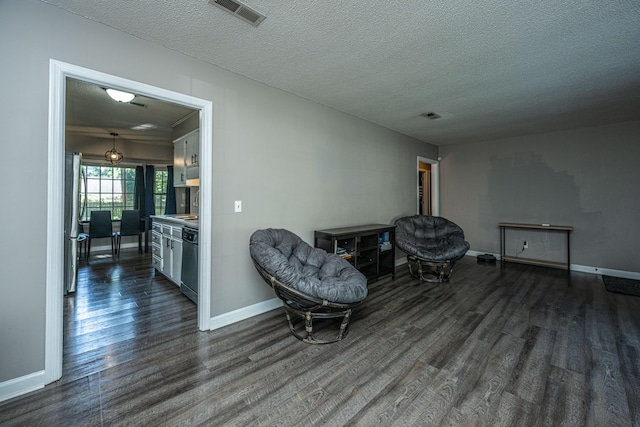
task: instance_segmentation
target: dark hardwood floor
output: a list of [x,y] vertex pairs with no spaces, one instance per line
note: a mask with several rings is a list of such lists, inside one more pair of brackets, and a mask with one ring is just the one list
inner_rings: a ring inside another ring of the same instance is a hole
[[169,281],[152,273],[148,256],[139,257],[133,249],[114,264],[110,258],[96,259],[81,270],[77,295],[65,298],[64,363],[62,380],[35,392],[0,403],[0,424],[27,426],[175,425],[284,426],[320,425],[499,426],[640,426],[640,298],[606,292],[600,276],[518,264],[485,265],[468,256],[457,264],[450,284],[418,284],[401,265],[395,280],[385,278],[370,284],[370,295],[354,313],[348,337],[339,343],[321,346],[304,345],[289,334],[283,310],[278,309],[212,332],[198,332],[195,306]]

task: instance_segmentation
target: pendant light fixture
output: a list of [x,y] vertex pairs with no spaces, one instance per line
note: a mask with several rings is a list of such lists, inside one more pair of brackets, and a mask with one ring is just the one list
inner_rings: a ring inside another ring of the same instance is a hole
[[105,153],[105,158],[112,164],[117,164],[121,162],[123,158],[123,154],[117,150],[116,151],[115,144],[115,139],[117,135],[119,134],[111,132],[113,133],[109,133],[113,136],[113,148]]

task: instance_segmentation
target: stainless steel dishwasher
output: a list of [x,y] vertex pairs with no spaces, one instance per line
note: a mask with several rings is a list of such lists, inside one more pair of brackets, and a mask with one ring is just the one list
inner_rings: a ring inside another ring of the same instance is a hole
[[183,245],[182,250],[182,261],[181,282],[180,291],[184,294],[197,305],[198,299],[198,229],[187,227],[182,227],[182,234]]

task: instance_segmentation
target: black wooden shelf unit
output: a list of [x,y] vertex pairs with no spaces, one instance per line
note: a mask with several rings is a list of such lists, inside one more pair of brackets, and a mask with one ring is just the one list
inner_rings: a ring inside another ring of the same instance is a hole
[[395,226],[379,224],[364,225],[321,230],[316,230],[314,234],[315,246],[329,252],[338,254],[352,264],[370,280],[376,279],[382,276],[390,274],[395,278]]

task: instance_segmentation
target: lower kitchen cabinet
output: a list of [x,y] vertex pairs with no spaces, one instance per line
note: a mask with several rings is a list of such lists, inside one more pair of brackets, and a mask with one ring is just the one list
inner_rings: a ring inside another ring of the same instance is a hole
[[155,269],[164,275],[177,285],[180,286],[181,277],[182,255],[182,227],[170,224],[154,217],[152,229],[152,262]]

